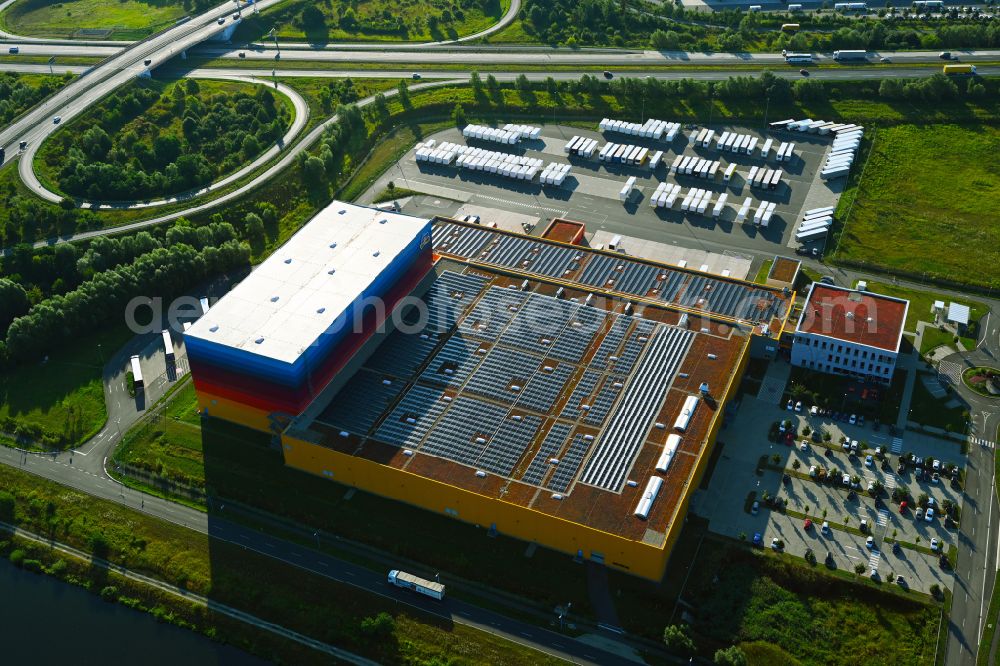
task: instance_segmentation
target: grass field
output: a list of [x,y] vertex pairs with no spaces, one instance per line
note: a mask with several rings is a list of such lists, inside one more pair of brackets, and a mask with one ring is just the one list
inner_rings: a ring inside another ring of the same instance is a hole
[[805,664],[853,665],[860,663],[933,664],[939,614],[938,608],[865,584],[854,583],[792,560],[752,551],[743,546],[712,539],[703,544],[684,596],[694,606],[695,632],[722,647],[733,643],[763,641],[771,643]]
[[[301,40],[317,43],[344,41],[436,41],[452,39],[477,33],[496,23],[509,7],[509,0],[488,0],[458,3],[447,0],[402,0],[398,2],[387,0],[361,0],[350,4],[349,11],[341,5],[313,2],[309,0],[293,0],[264,11],[260,16],[246,16],[234,40],[238,42],[260,39],[273,28],[276,28],[278,39]],[[303,13],[308,7],[311,14]]]
[[[103,360],[120,347],[132,334],[122,325],[81,338],[72,345],[53,351],[44,365],[26,365],[0,374],[0,421],[11,418],[27,437],[35,438],[36,433],[47,435],[53,445],[61,448],[78,445],[100,430],[107,418],[102,381]],[[0,429],[10,430],[10,425],[2,425]]]
[[[904,327],[906,331],[915,332],[917,321],[933,322],[932,307],[935,301],[944,301],[946,305],[952,302],[967,305],[970,309],[970,319],[968,331],[960,339],[965,348],[971,348],[975,346],[978,333],[978,324],[981,319],[989,310],[985,304],[972,299],[947,296],[930,291],[912,288],[896,284],[868,280],[868,287],[871,291],[890,296],[905,299],[910,302]],[[930,331],[932,338],[936,334],[925,328],[925,339]],[[948,343],[952,342],[949,335]]]
[[996,223],[997,203],[1000,198],[1000,170],[992,168],[1000,151],[1000,128],[991,124],[904,124],[876,130],[873,147],[855,196],[843,198],[838,213],[845,224],[834,259],[861,263],[919,277],[940,278],[995,288],[1000,286],[1000,237]]
[[925,426],[940,428],[950,432],[963,433],[967,432],[969,415],[967,409],[964,405],[955,407],[945,407],[945,403],[951,398],[951,394],[941,399],[937,399],[926,389],[919,374],[915,380],[910,408],[909,420]]
[[[287,564],[232,545],[211,541],[204,535],[7,467],[0,468],[0,486],[13,497],[13,514],[1,518],[89,552],[99,549],[106,559],[238,608],[329,643],[344,647],[386,664],[445,663],[454,664],[495,663],[556,663],[540,653],[503,639],[415,611],[399,603],[291,567]],[[374,640],[361,630],[362,621],[381,612],[391,613],[396,623],[390,634]],[[259,630],[245,626],[234,635],[221,636],[244,648],[253,650]],[[107,573],[92,568],[87,578],[78,582],[98,592]],[[196,613],[189,619],[202,631],[212,630],[212,613]]]
[[183,3],[170,0],[151,0],[147,2],[139,0],[66,0],[54,3],[41,0],[23,0],[14,4],[0,16],[0,25],[13,34],[36,37],[68,38],[76,36],[78,31],[83,29],[112,30],[111,36],[97,35],[101,39],[138,39],[172,23],[186,14]]

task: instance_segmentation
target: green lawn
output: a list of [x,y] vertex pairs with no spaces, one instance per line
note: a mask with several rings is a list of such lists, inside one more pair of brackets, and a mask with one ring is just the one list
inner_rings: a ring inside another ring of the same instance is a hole
[[278,40],[303,40],[315,43],[346,41],[435,41],[452,39],[476,33],[493,25],[502,17],[509,5],[509,0],[487,0],[457,3],[450,0],[359,0],[346,7],[340,4],[318,3],[307,0],[290,0],[267,10],[257,16],[247,15],[233,42],[242,42],[262,39],[272,28],[276,28]]
[[919,353],[924,356],[934,349],[945,344],[956,349],[955,335],[949,331],[933,326],[926,326],[923,331]]
[[792,559],[759,552],[712,537],[702,547],[685,592],[685,598],[693,607],[695,633],[720,647],[741,642],[765,641],[777,646],[804,664],[852,665],[860,663],[933,664],[939,617],[938,608],[893,592],[879,590],[873,583],[852,582],[850,574],[835,576]]
[[964,405],[948,408],[943,405],[952,397],[951,393],[939,400],[933,397],[926,388],[918,375],[915,381],[910,408],[909,420],[913,421],[925,426],[941,428],[950,432],[963,433],[967,432],[968,412]]
[[[978,322],[990,310],[985,304],[968,298],[947,296],[930,291],[907,287],[901,285],[869,280],[868,285],[869,290],[878,293],[910,301],[904,330],[915,333],[917,321],[933,322],[932,308],[934,301],[943,301],[947,309],[949,303],[954,302],[968,306],[970,310],[970,319],[969,328],[966,334],[960,338],[963,345],[967,348],[971,348],[975,346],[978,333]],[[925,339],[929,330],[925,328]]]
[[0,375],[0,428],[14,435],[10,430],[17,429],[33,439],[45,439],[52,447],[61,448],[79,445],[100,430],[107,419],[102,381],[102,359],[106,359],[132,336],[123,325],[83,337],[71,345],[51,352],[46,363],[21,366]]
[[989,167],[1000,153],[1000,127],[994,124],[952,124],[930,123],[883,127],[868,133],[874,144],[851,207],[851,197],[843,198],[837,216],[845,222],[835,259],[872,266],[911,276],[943,279],[993,288],[1000,286],[1000,242],[996,228],[997,205],[1000,195],[1000,171]]
[[44,0],[22,0],[12,5],[0,18],[0,24],[11,33],[27,36],[59,38],[88,37],[77,32],[85,29],[112,30],[110,36],[96,35],[100,39],[137,39],[168,26],[186,14],[183,2],[168,0],[150,0],[146,2],[139,0],[67,0],[55,3]]

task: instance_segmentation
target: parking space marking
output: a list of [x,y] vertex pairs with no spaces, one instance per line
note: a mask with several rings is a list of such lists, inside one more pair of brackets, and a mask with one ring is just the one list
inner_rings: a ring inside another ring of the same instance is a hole
[[869,558],[869,565],[870,569],[877,569],[880,563],[881,555],[880,551],[876,550],[873,550]]
[[878,511],[877,524],[880,527],[885,527],[888,523],[889,517],[889,513],[886,509],[882,509]]
[[902,438],[898,437],[894,437],[891,445],[890,452],[893,454],[900,454],[902,450],[903,442]]

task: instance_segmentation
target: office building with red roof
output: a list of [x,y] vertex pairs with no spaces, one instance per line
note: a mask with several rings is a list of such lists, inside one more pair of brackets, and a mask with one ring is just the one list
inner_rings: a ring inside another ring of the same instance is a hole
[[909,305],[908,301],[863,290],[855,290],[816,282],[812,285],[795,330],[791,355],[792,365],[823,372],[850,376],[887,383],[891,381],[899,352],[904,325]]

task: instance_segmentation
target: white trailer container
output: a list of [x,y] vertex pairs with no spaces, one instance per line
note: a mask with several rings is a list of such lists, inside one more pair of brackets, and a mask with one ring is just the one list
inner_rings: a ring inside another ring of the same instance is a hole
[[693,156],[687,163],[684,169],[685,175],[691,175],[699,159]]
[[784,156],[789,144],[786,142],[781,142],[775,154],[775,161],[779,162],[783,160]]
[[439,601],[444,599],[446,590],[445,585],[435,581],[430,581],[399,570],[391,570],[388,574],[388,583],[397,587],[410,590],[416,593]]
[[840,166],[831,168],[821,171],[820,176],[823,180],[830,180],[847,176],[850,172],[850,168],[846,166]]
[[663,207],[667,208],[672,208],[676,201],[679,195],[681,190],[681,186],[675,184],[673,188],[667,197]]
[[628,199],[632,192],[634,188],[637,179],[634,175],[628,178],[625,184],[620,191],[619,196],[620,200],[624,202]]
[[767,209],[768,203],[769,202],[761,201],[754,215],[753,219],[754,225],[760,225],[763,216]]
[[727,140],[731,134],[731,132],[726,131],[719,137],[716,146],[716,150],[722,150],[724,147]]
[[760,156],[765,159],[768,157],[771,148],[773,143],[773,139],[768,138],[764,143],[761,149]]
[[728,137],[724,146],[724,150],[731,151],[734,143],[735,143],[739,136],[738,134],[734,132]]
[[766,228],[769,224],[772,216],[776,208],[776,202],[768,202],[767,207],[763,216],[761,220],[761,227]]
[[697,212],[702,215],[706,212],[708,206],[710,205],[712,196],[712,192],[706,190],[698,204],[697,208]]
[[161,331],[162,340],[164,347],[166,360],[172,363],[175,359],[173,344],[169,329],[165,329]]
[[829,230],[828,227],[823,227],[810,230],[811,231],[797,233],[795,237],[798,242],[805,242],[821,238],[826,236]]
[[698,131],[697,136],[695,139],[695,143],[698,145],[702,145],[706,136],[707,136],[709,131],[707,128],[703,128]]
[[756,179],[758,172],[763,168],[756,166],[752,166],[748,174],[747,179],[748,184],[752,187],[756,186],[755,185]]
[[802,232],[821,227],[828,227],[832,225],[833,218],[828,216],[823,218],[816,218],[811,220],[805,221],[799,225],[797,232]]
[[658,167],[663,156],[663,150],[657,150],[651,157],[649,163],[649,169],[654,170]]
[[712,213],[712,218],[719,218],[721,214],[726,202],[728,197],[728,193],[722,193],[719,197],[714,206]]
[[674,160],[670,167],[670,172],[676,174],[681,164],[685,158],[683,155],[677,155]]
[[142,390],[144,384],[141,369],[140,358],[137,354],[130,357],[130,367],[133,378],[133,384],[136,391]]
[[772,174],[770,180],[767,184],[767,187],[772,190],[776,189],[780,183],[782,177],[783,171],[780,169],[776,169]]
[[786,149],[783,160],[785,162],[791,162],[794,157],[794,152],[795,144],[790,142]]
[[688,211],[693,197],[697,190],[694,188],[690,188],[688,192],[682,201],[681,206],[681,211]]
[[832,212],[835,208],[832,206],[826,206],[812,209],[805,211],[803,215],[807,216],[820,213],[828,212]]
[[702,146],[705,148],[709,148],[712,141],[715,135],[715,130],[707,130],[707,134],[705,136],[702,140]]
[[757,137],[751,137],[746,149],[746,154],[752,155],[757,145],[758,141]]
[[708,178],[713,180],[716,178],[718,170],[720,166],[720,161],[712,161],[709,171]]
[[724,172],[723,177],[724,182],[730,182],[737,166],[736,163],[730,163],[727,167]]
[[737,217],[737,222],[743,223],[747,221],[747,216],[749,211],[752,204],[752,197],[746,197],[738,212]]

